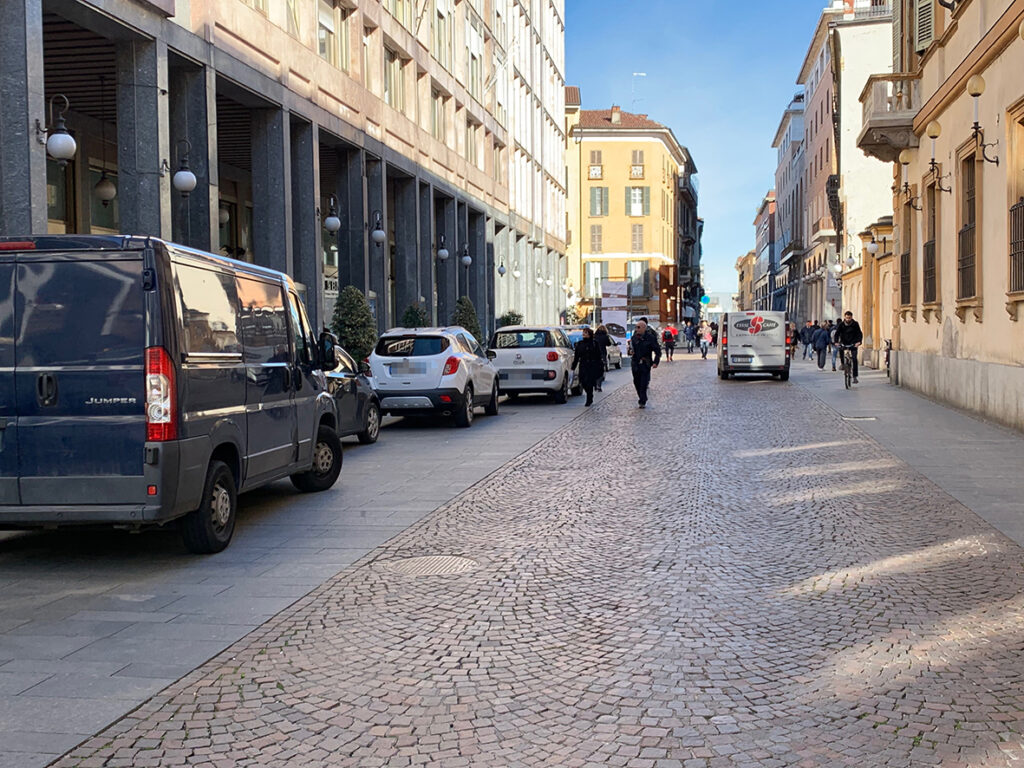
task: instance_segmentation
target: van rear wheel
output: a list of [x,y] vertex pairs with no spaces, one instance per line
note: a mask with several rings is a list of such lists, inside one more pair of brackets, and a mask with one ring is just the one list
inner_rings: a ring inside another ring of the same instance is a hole
[[181,519],[179,526],[183,541],[189,551],[196,554],[212,554],[224,550],[230,542],[235,525],[237,506],[237,491],[233,475],[226,464],[215,459],[209,465],[200,507]]
[[312,466],[310,470],[290,476],[293,486],[303,492],[318,492],[327,490],[334,485],[342,469],[342,445],[334,429],[329,426],[321,424],[318,430],[316,442],[314,446]]

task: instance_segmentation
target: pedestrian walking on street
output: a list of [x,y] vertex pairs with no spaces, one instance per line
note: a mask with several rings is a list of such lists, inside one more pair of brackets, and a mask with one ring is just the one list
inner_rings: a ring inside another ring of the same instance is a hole
[[790,322],[787,326],[788,330],[787,330],[790,346],[790,358],[795,359],[800,342],[800,330],[795,322]]
[[688,320],[685,325],[684,330],[684,335],[687,345],[687,352],[692,354],[695,350],[695,346],[697,338],[697,331],[692,321]]
[[816,328],[812,338],[812,346],[817,357],[817,363],[819,370],[824,370],[828,349],[831,343],[831,337],[826,325]]
[[853,383],[858,383],[859,364],[858,357],[858,349],[863,341],[863,332],[858,322],[854,319],[851,311],[846,311],[842,322],[838,323],[835,335],[835,342],[838,347],[853,347],[852,362],[852,369]]
[[804,349],[803,350],[802,359],[810,359],[812,351],[811,343],[815,328],[812,321],[808,320],[800,333],[800,343],[803,344]]
[[837,329],[836,324],[829,320],[827,323],[827,328],[829,335],[829,340],[831,352],[832,366],[832,371],[836,372],[837,369],[836,364],[839,350],[835,343],[835,334]]
[[702,359],[707,359],[709,347],[711,345],[713,333],[711,327],[706,321],[702,321],[700,327],[697,332],[701,353]]
[[597,343],[593,329],[586,326],[583,330],[583,338],[575,344],[572,368],[575,372],[578,368],[580,384],[586,395],[585,406],[590,407],[593,403],[593,397],[594,391],[604,374],[604,362],[606,353]]
[[718,342],[719,326],[717,322],[712,321],[710,325],[712,333],[711,347],[717,348]]
[[660,362],[661,350],[656,333],[648,327],[647,318],[640,318],[637,322],[634,333],[630,341],[632,350],[631,367],[635,389],[637,393],[639,408],[645,408],[648,400],[648,391],[652,369],[657,368]]
[[602,354],[602,366],[600,378],[595,388],[596,391],[601,392],[605,378],[605,373],[608,369],[607,358],[607,349],[616,342],[612,341],[605,325],[601,324],[598,327],[594,335],[595,341]]
[[667,361],[672,361],[676,342],[676,331],[671,325],[667,325],[662,331],[661,338]]

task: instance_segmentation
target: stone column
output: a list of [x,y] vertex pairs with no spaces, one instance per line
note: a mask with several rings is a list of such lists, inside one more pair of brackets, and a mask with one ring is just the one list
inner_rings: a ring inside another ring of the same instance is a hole
[[[186,66],[170,67],[168,99],[171,147],[177,149],[179,141],[185,139],[190,143],[189,164],[198,181],[196,189],[186,198],[171,190],[172,236],[175,241],[206,251],[213,250],[218,244],[219,191],[216,166],[217,149],[213,115],[216,110],[214,74],[205,68]],[[172,163],[171,175],[178,169]]]
[[469,272],[469,278],[468,293],[477,311],[481,326],[485,333],[490,325],[487,319],[489,314],[488,291],[488,253],[486,233],[487,227],[487,222],[484,214],[473,211],[468,218],[469,249],[473,259]]
[[44,96],[42,17],[41,3],[37,0],[3,0],[0,4],[0,235],[45,234],[47,227],[46,169],[46,148],[37,140],[35,126],[37,119],[44,127],[48,120]]
[[[172,237],[171,212],[171,195],[180,204],[181,194],[173,189],[171,181],[186,150],[185,146],[170,146],[168,101],[161,93],[169,90],[166,43],[160,40],[152,41],[134,40],[116,43],[117,92],[118,194],[120,229],[124,234]],[[192,153],[205,154],[205,148],[201,143],[188,154],[189,167],[197,176],[198,184],[193,194],[205,194],[206,179],[196,172]],[[168,170],[161,176],[160,170],[163,159],[168,161]]]
[[388,322],[387,268],[388,254],[388,242],[379,245],[373,242],[371,234],[376,225],[376,215],[380,213],[381,225],[386,229],[387,216],[386,201],[386,168],[383,160],[367,155],[365,159],[366,169],[366,216],[365,223],[368,240],[368,258],[367,273],[369,277],[369,290],[373,293],[368,295],[375,310],[378,329],[382,331],[386,329]]
[[296,281],[305,286],[305,304],[313,329],[318,332],[329,319],[323,316],[323,270],[321,217],[326,217],[327,213],[322,211],[317,215],[320,200],[319,143],[317,126],[306,121],[293,121],[290,127],[290,139],[292,240],[294,275]]
[[450,247],[455,268],[456,278],[456,299],[469,295],[469,278],[466,268],[462,263],[462,258],[464,254],[464,247],[470,244],[470,253],[472,257],[472,245],[469,238],[468,206],[462,202],[457,202],[456,224],[456,240],[454,248]]
[[436,267],[438,297],[437,312],[439,325],[443,326],[450,323],[457,299],[458,233],[456,223],[456,203],[454,199],[443,197],[437,199],[435,205],[435,236],[438,250],[441,246],[441,235],[445,238],[444,246],[449,252],[449,258],[443,262],[438,259]]
[[351,284],[365,292],[367,288],[365,264],[366,253],[365,208],[365,194],[361,151],[339,146],[336,150],[338,157],[338,173],[335,190],[338,215],[341,222],[341,229],[337,234],[339,253],[339,291]]
[[291,166],[289,113],[279,108],[252,109],[251,170],[253,205],[253,249],[256,263],[293,275],[292,211],[289,199],[291,191]]
[[434,230],[434,217],[433,194],[431,185],[420,182],[418,197],[419,234],[418,251],[419,269],[418,267],[419,294],[424,300],[424,308],[430,317],[431,323],[437,325],[437,287],[435,269],[437,245]]
[[417,184],[416,179],[403,179],[396,182],[394,202],[396,209],[393,213],[395,224],[395,281],[397,318],[393,318],[396,325],[408,306],[419,303],[420,290],[419,281],[419,260],[418,255],[419,231]]

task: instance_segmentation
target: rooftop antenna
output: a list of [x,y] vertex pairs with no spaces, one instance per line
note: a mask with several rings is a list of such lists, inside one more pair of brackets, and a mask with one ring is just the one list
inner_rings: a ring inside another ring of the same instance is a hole
[[635,104],[642,99],[636,98],[635,94],[636,78],[641,77],[645,77],[648,75],[644,72],[632,72],[631,91],[631,102],[630,109],[632,112],[635,108]]

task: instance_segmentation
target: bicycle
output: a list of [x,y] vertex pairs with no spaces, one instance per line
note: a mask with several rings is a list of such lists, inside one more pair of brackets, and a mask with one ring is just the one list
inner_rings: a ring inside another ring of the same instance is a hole
[[840,345],[842,364],[842,368],[844,375],[845,389],[851,389],[853,376],[853,356],[856,352],[856,347],[848,345]]

